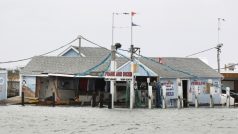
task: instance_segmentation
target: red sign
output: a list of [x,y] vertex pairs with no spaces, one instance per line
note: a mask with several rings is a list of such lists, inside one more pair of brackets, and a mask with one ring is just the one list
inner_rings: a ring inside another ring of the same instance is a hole
[[132,77],[132,72],[105,72],[105,75],[103,76],[110,77]]
[[104,77],[105,75],[105,80],[108,81],[112,81],[110,80],[117,81],[131,81],[132,79],[132,72],[105,72]]

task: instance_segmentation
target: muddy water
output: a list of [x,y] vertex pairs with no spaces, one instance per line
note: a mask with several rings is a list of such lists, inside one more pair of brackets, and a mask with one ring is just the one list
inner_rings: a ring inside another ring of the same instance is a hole
[[154,109],[150,110],[146,109],[135,109],[131,110],[127,109],[116,109],[110,110],[105,108],[103,109],[87,107],[58,107],[26,106],[25,107],[19,106],[0,106],[0,134],[49,134],[53,133],[62,134],[75,134],[84,133],[105,134],[141,133],[152,134],[158,133],[162,134],[166,133],[171,134],[208,134],[212,133],[219,134],[225,134],[229,133],[238,134],[238,108],[216,108],[212,109],[208,108],[199,108],[197,109],[193,108],[177,110],[178,109],[168,109],[164,110],[160,109]]

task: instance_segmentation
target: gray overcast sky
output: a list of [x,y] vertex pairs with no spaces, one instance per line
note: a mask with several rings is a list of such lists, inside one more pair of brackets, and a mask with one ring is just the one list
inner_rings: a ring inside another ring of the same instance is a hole
[[[222,59],[221,66],[223,67],[225,63],[233,62],[237,63],[238,37],[238,1],[236,0],[139,0],[62,0],[0,0],[0,61],[15,60],[41,54],[54,49],[70,41],[79,35],[83,35],[89,39],[109,48],[111,44],[111,34],[112,12],[127,12],[134,11],[138,13],[134,18],[134,22],[141,27],[134,27],[134,44],[141,48],[142,54],[147,56],[170,57],[182,57],[217,45],[217,17],[224,18],[227,20],[222,23],[221,36],[221,40],[224,44],[222,51]],[[115,42],[120,42],[125,50],[130,47],[130,28],[115,29]],[[206,57],[209,63],[212,67],[217,68],[216,61],[216,49],[196,56],[199,57]],[[130,16],[117,16],[114,23],[118,26],[130,26]],[[19,63],[15,64],[1,64],[0,67],[11,67],[24,65],[24,63]],[[83,42],[82,46],[87,46],[90,44]]]

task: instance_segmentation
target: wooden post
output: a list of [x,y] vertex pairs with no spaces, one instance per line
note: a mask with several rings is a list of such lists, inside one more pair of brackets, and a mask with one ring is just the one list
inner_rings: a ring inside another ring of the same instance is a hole
[[227,100],[226,103],[228,109],[230,106],[230,96],[227,96]]
[[229,109],[230,106],[230,88],[228,87],[226,87],[226,96],[227,94],[226,104]]
[[177,108],[180,109],[181,107],[181,99],[179,95],[178,97]]
[[167,107],[166,101],[166,97],[164,95],[163,98],[163,109],[166,109]]
[[52,106],[55,107],[55,92],[53,92],[52,97]]
[[92,107],[96,107],[96,92],[94,90],[92,97]]
[[25,106],[24,101],[24,92],[22,90],[21,102],[22,106]]
[[110,92],[109,96],[108,109],[112,109],[112,94]]
[[198,101],[198,97],[199,96],[195,95],[195,108],[198,108],[198,104],[199,106]]
[[164,84],[162,87],[163,96],[163,100],[162,105],[163,103],[163,108],[164,110],[167,106],[166,105],[166,86]]
[[100,104],[100,108],[103,108],[104,98],[104,93],[102,92],[100,92],[100,100],[99,98]]
[[210,108],[213,108],[214,106],[213,97],[211,93],[210,95]]
[[153,94],[152,93],[152,86],[148,86],[148,108],[151,109],[152,107]]

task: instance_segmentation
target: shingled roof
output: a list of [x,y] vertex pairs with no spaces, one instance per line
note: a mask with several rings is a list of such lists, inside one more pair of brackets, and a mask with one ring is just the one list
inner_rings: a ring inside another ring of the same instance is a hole
[[199,59],[197,58],[187,58],[169,57],[165,57],[161,58],[163,63],[164,64],[160,64],[156,63],[159,62],[158,59],[158,58],[155,58],[153,57],[149,59],[152,59],[157,62],[153,62],[153,61],[146,59],[142,59],[141,57],[140,62],[142,63],[159,75],[160,77],[167,78],[185,78],[198,77],[215,78],[219,78],[223,77],[223,76],[209,66]]
[[[82,73],[93,67],[101,62],[107,56],[87,57],[63,57],[55,56],[57,57],[50,56],[52,57],[44,56],[37,56],[32,59],[22,71],[21,73],[25,75],[38,75],[46,73],[69,74],[73,74]],[[188,58],[166,57],[162,58],[164,64],[159,64],[150,60],[146,59],[140,58],[140,62],[156,73],[163,78],[183,78],[200,77],[215,78],[219,78],[224,77],[199,59],[197,58]],[[117,59],[117,66],[119,67],[126,63],[128,60],[119,56]],[[95,72],[103,72],[106,67],[109,64],[110,60],[107,63],[103,64],[93,71]],[[157,58],[150,58],[156,62]]]
[[[28,75],[38,75],[50,73],[61,74],[71,74],[84,73],[84,72],[98,64],[106,58],[108,56],[94,57],[73,57],[55,56],[36,56],[30,61],[22,71],[21,74]],[[108,61],[97,68],[98,69],[92,70],[95,72],[103,72],[110,62],[110,60],[108,60]],[[124,59],[120,59],[122,58],[116,60],[118,65],[119,66],[123,65],[128,60]]]
[[[103,48],[97,47],[80,47],[80,50],[83,55],[87,57],[96,57],[99,56],[97,57],[108,55],[110,52],[111,51]],[[79,51],[79,47],[75,46],[71,46],[73,47],[77,50]]]

